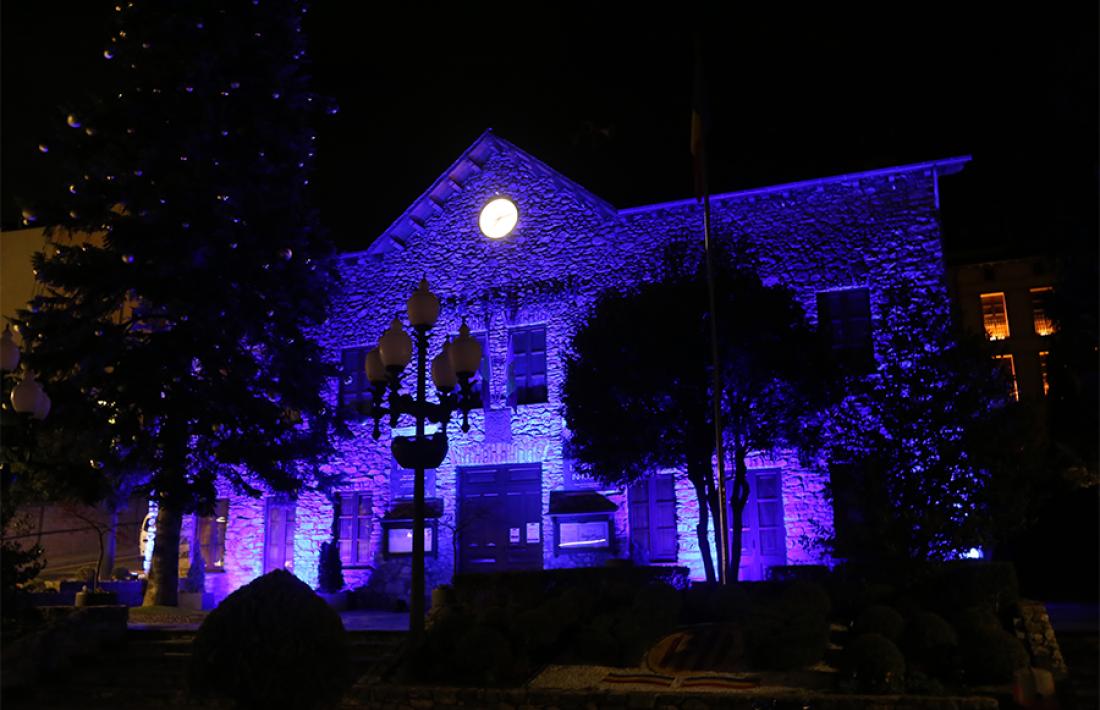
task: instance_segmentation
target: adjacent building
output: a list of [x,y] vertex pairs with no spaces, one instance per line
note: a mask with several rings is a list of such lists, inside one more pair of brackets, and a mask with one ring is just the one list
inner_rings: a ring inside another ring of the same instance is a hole
[[980,259],[959,260],[949,266],[950,283],[954,294],[959,323],[970,332],[984,335],[989,342],[991,354],[1002,366],[1010,381],[1014,398],[1040,400],[1047,395],[1050,387],[1048,364],[1051,348],[1050,342],[1056,326],[1052,314],[1055,268],[1048,257],[1035,256],[1028,258]]

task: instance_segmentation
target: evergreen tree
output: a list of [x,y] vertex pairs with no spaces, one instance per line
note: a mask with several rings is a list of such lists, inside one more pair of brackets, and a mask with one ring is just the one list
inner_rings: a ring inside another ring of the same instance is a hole
[[67,112],[59,137],[45,146],[45,159],[54,161],[63,200],[40,211],[52,241],[34,262],[43,292],[17,320],[30,364],[47,383],[55,407],[47,424],[97,432],[82,458],[96,471],[138,472],[158,506],[155,547],[145,604],[176,603],[179,535],[183,513],[210,508],[219,476],[254,496],[264,487],[293,493],[302,485],[302,462],[327,451],[333,421],[320,395],[330,371],[312,334],[325,316],[334,279],[329,247],[307,195],[315,144],[310,122],[326,107],[308,88],[302,23],[305,5],[295,0],[179,0],[151,2],[136,0],[117,5],[117,31],[103,51],[110,90],[96,101]]

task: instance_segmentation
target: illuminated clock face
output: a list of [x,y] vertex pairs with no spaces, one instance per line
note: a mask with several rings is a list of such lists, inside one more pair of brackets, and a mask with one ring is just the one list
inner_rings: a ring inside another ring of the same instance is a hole
[[518,211],[514,203],[506,198],[496,198],[487,203],[483,208],[479,217],[479,226],[482,233],[490,239],[499,239],[508,235],[516,225],[518,218]]

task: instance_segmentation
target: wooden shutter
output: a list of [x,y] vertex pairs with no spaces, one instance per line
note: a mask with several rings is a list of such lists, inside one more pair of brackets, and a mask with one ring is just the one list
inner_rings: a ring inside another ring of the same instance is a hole
[[649,487],[647,479],[631,484],[628,493],[629,519],[631,547],[631,558],[640,563],[644,564],[649,562],[650,543],[649,502]]

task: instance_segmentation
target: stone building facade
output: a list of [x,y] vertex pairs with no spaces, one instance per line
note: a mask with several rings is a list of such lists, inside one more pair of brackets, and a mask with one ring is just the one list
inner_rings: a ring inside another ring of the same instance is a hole
[[[694,528],[698,514],[693,490],[680,471],[655,472],[654,479],[624,490],[608,490],[577,474],[562,450],[565,437],[560,395],[569,340],[603,290],[624,288],[655,277],[670,241],[702,243],[702,208],[694,199],[620,210],[506,141],[487,131],[365,251],[339,256],[343,286],[321,339],[347,369],[330,393],[334,405],[352,407],[363,392],[362,359],[404,304],[422,277],[441,300],[441,319],[430,335],[433,354],[464,320],[484,344],[483,406],[472,411],[468,435],[451,423],[450,453],[428,479],[430,541],[427,564],[428,587],[449,581],[456,571],[599,565],[614,557],[687,566],[695,579],[704,575]],[[713,238],[738,244],[767,283],[791,287],[813,324],[826,307],[831,320],[857,326],[873,352],[890,326],[878,317],[882,291],[904,278],[921,286],[916,292],[947,301],[938,207],[938,177],[960,170],[968,159],[957,158],[712,196]],[[388,426],[379,440],[371,438],[372,421],[362,420],[321,470],[342,476],[338,512],[327,497],[309,489],[294,501],[249,499],[224,489],[227,514],[195,523],[217,565],[207,557],[207,587],[221,596],[274,566],[285,566],[311,585],[317,585],[319,551],[338,513],[345,578],[349,588],[365,587],[382,597],[405,598],[408,588],[409,478],[392,460]],[[825,563],[812,543],[813,536],[831,528],[833,515],[825,495],[827,472],[781,456],[752,459],[761,551],[770,540],[767,564]],[[504,238],[488,239],[478,226],[481,210],[495,198],[506,198],[516,207],[518,219]],[[742,571],[750,578],[766,575],[766,563]]]

